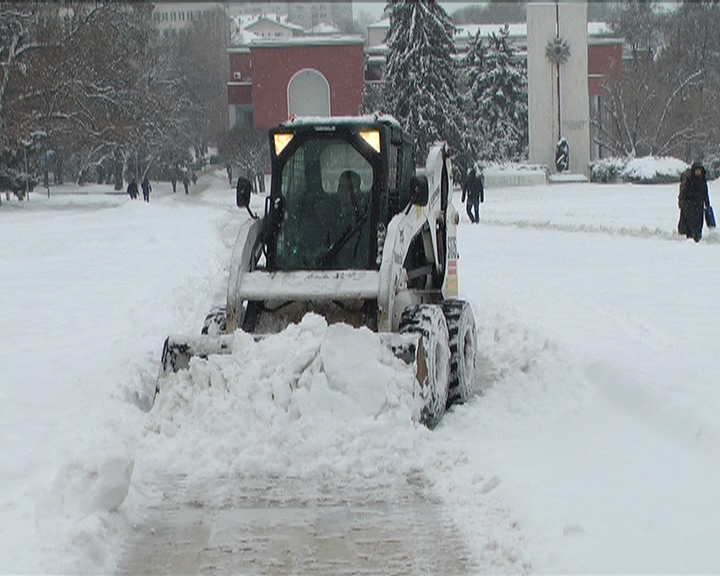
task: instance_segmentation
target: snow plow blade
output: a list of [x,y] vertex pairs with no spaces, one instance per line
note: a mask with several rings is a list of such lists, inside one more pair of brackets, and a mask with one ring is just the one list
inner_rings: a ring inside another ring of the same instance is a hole
[[[234,335],[227,335],[209,336],[204,334],[195,336],[169,336],[164,342],[161,360],[161,365],[159,377],[181,370],[189,368],[191,358],[195,356],[206,359],[211,355],[231,354],[233,350]],[[427,365],[421,339],[417,334],[388,333],[377,333],[382,343],[391,350],[394,355],[408,364],[414,364],[416,368],[416,378],[421,385],[425,382],[427,375]],[[256,342],[270,335],[264,334],[253,334]]]

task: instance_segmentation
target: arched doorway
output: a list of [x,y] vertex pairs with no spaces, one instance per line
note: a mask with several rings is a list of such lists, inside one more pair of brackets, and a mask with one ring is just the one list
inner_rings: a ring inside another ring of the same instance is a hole
[[331,115],[329,83],[323,74],[313,69],[305,69],[297,72],[288,83],[288,115],[303,116],[315,116],[326,117]]

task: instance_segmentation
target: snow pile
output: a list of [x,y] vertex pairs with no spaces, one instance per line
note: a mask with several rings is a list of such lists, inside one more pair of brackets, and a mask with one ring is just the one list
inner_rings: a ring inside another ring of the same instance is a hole
[[58,473],[51,492],[45,504],[50,508],[54,507],[64,515],[71,518],[82,519],[92,514],[117,510],[127,497],[134,464],[134,460],[126,447],[116,446],[104,446],[84,457],[70,460],[63,465]]
[[328,326],[324,318],[310,313],[300,323],[257,342],[249,334],[236,332],[232,355],[192,358],[190,369],[162,378],[159,394],[148,424],[149,430],[158,434],[164,450],[152,456],[168,459],[158,463],[163,469],[202,470],[203,474],[277,474],[300,476],[321,473],[349,473],[369,476],[383,472],[404,470],[417,441],[420,426],[416,425],[419,407],[413,395],[414,369],[395,357],[381,344],[378,335],[365,328],[356,329],[342,323]]

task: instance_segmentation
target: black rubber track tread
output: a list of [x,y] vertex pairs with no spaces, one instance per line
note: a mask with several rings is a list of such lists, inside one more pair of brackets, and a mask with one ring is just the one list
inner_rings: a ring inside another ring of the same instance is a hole
[[[444,340],[444,335],[431,334],[434,325],[438,325],[439,330],[447,331],[446,323],[441,307],[425,304],[420,304],[407,307],[402,314],[399,329],[400,333],[413,333],[420,334],[423,338],[423,344],[426,354],[430,352],[430,348],[438,337]],[[439,391],[436,383],[428,381],[427,389],[419,391],[423,398],[424,404],[420,418],[421,422],[430,428],[434,428],[442,419],[447,401],[448,380]],[[428,364],[428,378],[434,369],[434,365]],[[449,356],[446,360],[449,373]]]
[[[466,402],[471,392],[473,383],[464,381],[466,371],[461,369],[460,363],[463,359],[463,347],[464,334],[460,335],[461,321],[464,314],[469,314],[472,319],[470,326],[475,329],[474,317],[469,303],[463,300],[450,299],[443,302],[442,308],[448,325],[450,352],[451,357],[450,364],[450,375],[447,406],[449,407],[453,404]],[[470,379],[474,378],[474,365],[474,359]],[[476,347],[476,335],[472,339]]]

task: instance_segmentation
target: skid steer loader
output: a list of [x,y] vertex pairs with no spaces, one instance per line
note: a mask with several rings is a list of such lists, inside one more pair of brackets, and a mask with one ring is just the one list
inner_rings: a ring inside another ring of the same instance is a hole
[[193,337],[170,336],[164,343],[160,375],[188,367],[191,357],[232,352],[233,332],[239,329],[258,335],[276,332],[313,310],[329,321],[369,327],[400,357],[415,364],[417,378],[416,391],[422,399],[421,423],[434,428],[450,404],[465,402],[471,392],[477,352],[474,314],[468,302],[457,299],[458,287],[456,237],[458,214],[450,200],[450,162],[445,144],[439,142],[430,149],[424,169],[415,169],[413,142],[393,117],[375,115],[354,117],[293,118],[270,131],[271,189],[260,219],[249,210],[250,187],[238,186],[237,203],[254,217],[241,225],[231,259],[226,306],[208,315],[200,335]]

